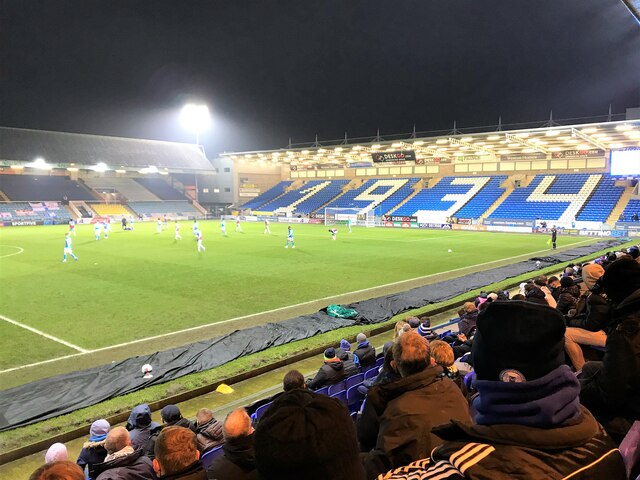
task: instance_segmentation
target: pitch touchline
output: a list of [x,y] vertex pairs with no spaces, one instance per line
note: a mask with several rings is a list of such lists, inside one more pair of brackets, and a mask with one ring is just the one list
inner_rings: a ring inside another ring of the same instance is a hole
[[77,346],[73,344],[61,339],[41,331],[32,327],[28,326],[4,316],[0,314],[0,319],[5,321],[9,323],[32,332],[68,347],[76,350],[81,353],[89,353],[90,351]]
[[[446,271],[394,282],[386,284],[320,298],[292,305],[286,306],[211,323],[197,326],[122,343],[92,350],[86,350],[79,347],[68,345],[80,351],[80,353],[73,354],[15,367],[3,370],[0,370],[0,374],[41,365],[86,354],[105,351],[180,334],[248,318],[277,312],[343,296],[356,294],[418,280],[425,279],[435,276],[467,269],[469,268],[488,265],[525,256],[548,252],[550,251],[547,249],[481,263]],[[563,248],[571,247],[585,243],[592,242],[593,238],[574,243]],[[35,331],[46,337],[67,344],[63,340],[57,339],[48,335],[43,332]],[[28,329],[34,331],[36,330],[20,324],[12,320],[11,322]],[[5,317],[0,316],[0,318],[7,319]]]
[[14,253],[2,255],[0,255],[0,258],[4,258],[16,255],[22,254],[24,251],[25,250],[21,247],[8,245],[0,245],[0,246],[18,249],[19,251]]

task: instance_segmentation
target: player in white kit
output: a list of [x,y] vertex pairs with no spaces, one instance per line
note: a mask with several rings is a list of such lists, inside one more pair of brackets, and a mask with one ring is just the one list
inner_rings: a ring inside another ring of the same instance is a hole
[[202,242],[203,240],[202,232],[199,230],[197,230],[196,234],[197,242],[197,246],[198,252],[205,251],[206,249],[203,244]]
[[271,234],[269,224],[269,222],[266,218],[264,221],[265,228],[263,234]]
[[177,220],[175,222],[175,239],[176,241],[182,239],[181,235],[180,234],[180,226]]

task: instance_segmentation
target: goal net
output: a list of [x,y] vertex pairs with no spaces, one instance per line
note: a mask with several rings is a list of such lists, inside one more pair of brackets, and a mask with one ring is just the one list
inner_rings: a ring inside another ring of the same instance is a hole
[[376,210],[374,209],[364,212],[359,208],[325,208],[324,213],[324,221],[325,225],[347,225],[350,220],[351,225],[357,226],[376,227],[378,220],[376,216]]

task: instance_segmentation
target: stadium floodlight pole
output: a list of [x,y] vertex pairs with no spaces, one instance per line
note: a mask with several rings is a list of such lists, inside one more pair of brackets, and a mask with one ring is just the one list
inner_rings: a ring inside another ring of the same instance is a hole
[[200,133],[207,129],[209,126],[211,121],[208,107],[204,105],[187,104],[182,109],[180,115],[180,121],[184,128],[196,134],[196,145],[199,145],[199,139]]

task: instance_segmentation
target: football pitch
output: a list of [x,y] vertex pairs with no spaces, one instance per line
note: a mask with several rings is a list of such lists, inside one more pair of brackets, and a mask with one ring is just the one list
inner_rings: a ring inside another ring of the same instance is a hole
[[[481,232],[372,228],[354,228],[352,234],[340,225],[336,241],[332,240],[327,227],[320,225],[293,225],[296,249],[285,249],[287,225],[271,224],[272,235],[264,235],[262,223],[242,223],[243,233],[235,232],[235,222],[228,222],[226,238],[220,231],[219,221],[200,221],[206,252],[198,253],[190,222],[181,222],[182,240],[174,241],[174,223],[158,235],[155,223],[136,223],[134,231],[122,231],[117,223],[107,239],[94,240],[93,225],[78,225],[72,248],[80,261],[62,263],[64,238],[69,226],[0,228],[0,339],[0,371],[74,354],[87,353],[142,339],[321,299],[331,304],[330,297],[356,291],[368,299],[367,289],[478,265],[493,267],[490,263],[522,255],[540,255],[549,251],[548,236]],[[589,241],[578,237],[560,237],[560,246]],[[81,354],[76,365],[82,368]]]

